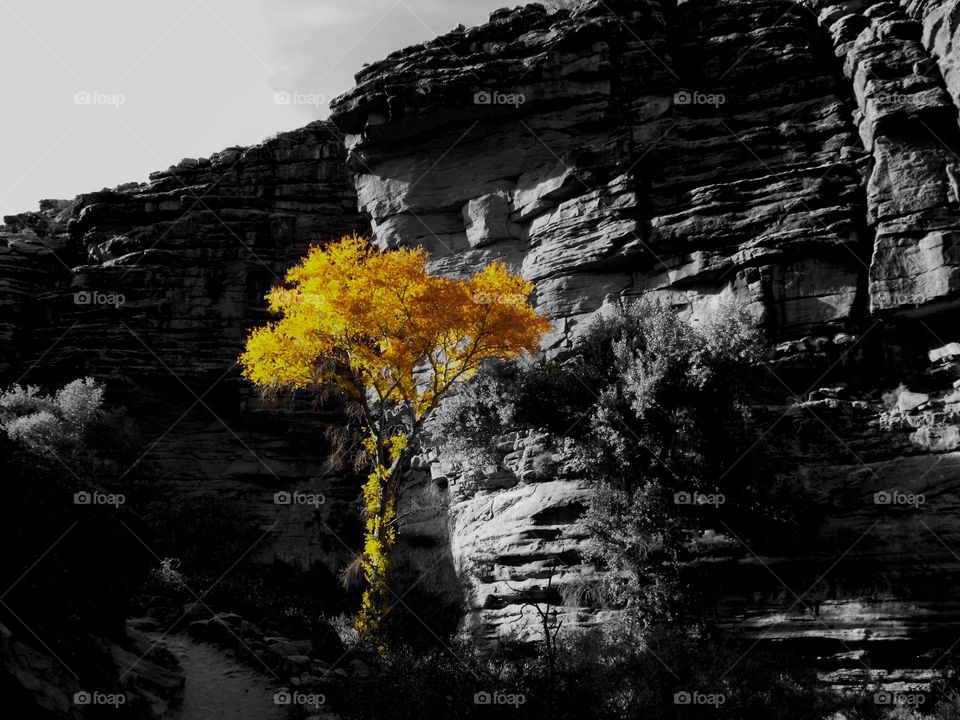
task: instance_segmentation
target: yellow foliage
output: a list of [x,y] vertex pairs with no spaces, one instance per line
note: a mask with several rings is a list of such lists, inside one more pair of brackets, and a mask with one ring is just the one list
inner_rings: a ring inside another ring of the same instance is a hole
[[[485,358],[511,359],[536,349],[550,322],[538,315],[527,300],[534,286],[496,261],[463,281],[428,273],[428,256],[422,248],[380,251],[355,234],[325,247],[312,247],[304,259],[287,273],[284,285],[273,288],[267,296],[269,307],[280,318],[251,332],[239,360],[244,376],[261,388],[294,389],[334,384],[361,402],[367,433],[362,445],[372,460],[372,471],[362,489],[366,526],[365,545],[359,561],[367,585],[355,626],[362,635],[373,635],[388,610],[390,553],[396,537],[395,497],[403,456],[414,448],[422,424],[453,384],[473,376]],[[404,433],[387,427],[382,408],[390,404],[403,406],[413,423]]]
[[[537,315],[527,300],[533,284],[509,272],[503,263],[494,262],[464,281],[432,275],[427,270],[427,253],[420,248],[380,252],[361,237],[349,236],[325,248],[312,247],[304,259],[287,273],[285,286],[274,288],[267,296],[270,309],[282,318],[251,332],[240,361],[245,376],[259,386],[295,389],[334,382],[356,397],[371,389],[379,400],[407,403],[418,418],[430,411],[452,384],[475,373],[484,357],[510,358],[536,349],[541,335],[549,329],[549,321]],[[425,376],[418,384],[415,372]]]

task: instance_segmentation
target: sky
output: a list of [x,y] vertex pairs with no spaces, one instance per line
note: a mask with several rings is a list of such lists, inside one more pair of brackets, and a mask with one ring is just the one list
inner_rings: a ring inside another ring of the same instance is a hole
[[253,144],[279,131],[290,130],[327,115],[330,100],[353,86],[353,76],[365,63],[381,59],[392,51],[445,33],[461,23],[468,26],[484,23],[494,8],[522,4],[521,0],[251,0],[41,0],[0,0],[0,68],[0,91],[4,100],[0,128],[0,215],[36,209],[40,198],[65,198],[131,181],[146,181],[150,172],[168,167],[186,157],[205,157],[227,146]]

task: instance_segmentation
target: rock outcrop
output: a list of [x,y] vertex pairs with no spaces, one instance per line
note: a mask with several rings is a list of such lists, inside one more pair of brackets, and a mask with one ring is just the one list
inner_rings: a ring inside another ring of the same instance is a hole
[[[902,680],[923,681],[946,647],[943,628],[952,628],[957,557],[952,506],[956,417],[923,402],[949,407],[956,366],[927,373],[926,351],[954,340],[960,264],[958,249],[957,11],[951,2],[646,1],[590,2],[551,14],[537,5],[494,12],[488,25],[453,32],[394,54],[358,72],[356,87],[333,102],[332,120],[343,130],[360,204],[382,246],[419,243],[430,249],[434,269],[459,276],[498,258],[536,283],[537,307],[555,321],[547,354],[563,350],[589,315],[620,298],[652,294],[698,318],[731,299],[749,308],[777,345],[770,367],[782,399],[758,410],[784,452],[780,478],[813,491],[816,521],[800,546],[757,553],[720,529],[704,537],[704,574],[716,570],[721,596],[719,624],[751,643],[788,641],[819,658],[835,682],[857,682],[869,668],[900,668]],[[584,539],[577,517],[590,490],[555,456],[543,476],[524,472],[521,459],[537,451],[540,439],[507,437],[502,464],[488,472],[462,474],[436,460],[433,474],[450,488],[451,545],[458,568],[468,580],[467,627],[484,640],[540,637],[534,605],[560,607],[567,627],[594,625],[602,615],[578,598],[577,586],[595,571],[580,556]],[[926,397],[894,411],[881,401],[881,393],[908,379]],[[879,491],[930,498],[924,511],[875,503]]]
[[[146,440],[141,462],[151,468],[160,486],[182,501],[205,493],[234,504],[246,521],[267,533],[252,555],[268,562],[275,557],[303,566],[322,560],[337,569],[349,553],[329,528],[353,512],[357,484],[350,476],[330,470],[323,428],[342,419],[301,399],[276,407],[263,404],[249,386],[240,383],[235,363],[248,328],[266,320],[263,295],[311,245],[355,231],[368,232],[368,223],[358,214],[338,133],[329,123],[317,122],[248,148],[232,147],[206,158],[186,159],[149,179],[79,196],[74,201],[43,201],[39,212],[6,217],[0,235],[0,367],[5,382],[57,383],[88,374],[108,382],[110,404],[126,406]],[[325,506],[274,503],[275,492],[296,490],[323,494]]]
[[700,315],[730,297],[750,306],[770,328],[788,332],[832,322],[840,325],[863,314],[867,300],[860,282],[872,240],[863,183],[869,157],[855,131],[849,88],[838,78],[840,67],[821,39],[810,12],[794,3],[632,3],[589,3],[577,12],[549,15],[539,6],[494,14],[489,25],[447,35],[369,66],[357,76],[357,87],[335,102],[333,118],[345,132],[361,206],[370,216],[379,240],[387,246],[414,238],[434,251],[436,268],[456,274],[498,257],[537,282],[537,305],[556,320],[556,343],[562,343],[577,323],[609,298],[653,292]]
[[[817,9],[821,26],[829,32],[857,105],[855,118],[864,146],[873,159],[867,185],[868,222],[875,236],[869,275],[870,304],[873,311],[909,311],[912,307],[955,300],[960,286],[960,256],[956,247],[960,221],[960,163],[954,150],[960,145],[957,123],[956,80],[952,75],[949,43],[953,33],[943,23],[949,3],[917,3],[907,10],[894,3],[810,3]],[[948,72],[952,86],[949,93],[944,78]],[[923,20],[923,27],[910,14]],[[936,29],[943,35],[932,37]]]
[[548,613],[552,625],[582,629],[597,627],[616,613],[590,606],[581,598],[602,573],[584,559],[589,534],[579,521],[587,504],[591,483],[578,474],[566,446],[541,433],[513,433],[500,439],[497,464],[486,468],[468,468],[438,453],[430,467],[434,480],[450,488],[450,546],[459,575],[464,581],[468,607],[463,630],[485,645],[495,646],[498,641],[515,640],[521,643],[540,643],[543,639],[540,613]]
[[[758,411],[784,449],[781,476],[812,492],[820,519],[795,547],[757,553],[720,530],[704,537],[705,574],[717,571],[721,626],[749,642],[790,642],[828,660],[824,667],[844,683],[870,667],[900,668],[920,680],[950,643],[959,570],[955,493],[958,444],[955,353],[926,354],[954,342],[960,289],[957,35],[960,17],[952,0],[593,1],[551,14],[538,5],[494,12],[489,23],[393,53],[357,74],[357,86],[333,104],[332,123],[318,122],[258,145],[182,162],[142,183],[41,204],[40,212],[8,217],[0,231],[0,373],[3,381],[61,382],[88,373],[109,381],[112,402],[126,404],[151,437],[145,456],[172,494],[212,493],[237,499],[247,517],[269,534],[253,554],[339,568],[348,556],[339,519],[355,517],[356,480],[330,471],[321,430],[341,420],[300,398],[283,407],[264,406],[239,380],[233,363],[247,327],[264,319],[261,295],[310,244],[353,230],[372,231],[383,246],[423,244],[436,270],[460,276],[498,258],[536,283],[535,303],[555,324],[543,350],[560,353],[591,314],[619,299],[652,294],[700,318],[728,300],[747,306],[775,344],[769,367],[782,381],[783,395]],[[502,464],[477,480],[460,476],[433,457],[418,459],[403,513],[407,559],[414,568],[450,577],[456,567],[468,591],[467,628],[481,639],[538,638],[534,605],[561,604],[566,627],[597,625],[606,618],[578,590],[596,571],[581,558],[585,534],[577,522],[590,489],[539,436],[504,438]],[[324,508],[273,503],[275,491],[312,489],[327,495]],[[925,497],[923,506],[873,502],[882,492]]]
[[80,719],[86,717],[91,703],[105,704],[122,717],[155,720],[171,717],[171,713],[179,704],[184,688],[184,677],[174,656],[162,648],[157,648],[141,632],[128,628],[123,638],[103,642],[103,656],[95,673],[100,673],[101,687],[84,686],[68,667],[54,654],[17,639],[7,627],[0,622],[0,685],[3,689],[6,707],[18,717]]

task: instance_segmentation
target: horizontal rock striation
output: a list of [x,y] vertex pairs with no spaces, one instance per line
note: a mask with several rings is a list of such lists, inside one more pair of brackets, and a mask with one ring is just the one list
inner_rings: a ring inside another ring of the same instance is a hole
[[[110,404],[125,404],[145,437],[143,462],[181,503],[209,493],[239,509],[240,519],[270,533],[251,553],[262,560],[281,559],[307,565],[322,558],[338,570],[347,550],[329,529],[331,518],[351,514],[357,486],[351,476],[331,471],[323,430],[343,418],[316,408],[305,398],[276,407],[263,404],[240,378],[235,362],[248,328],[266,320],[263,295],[310,246],[352,231],[368,232],[368,223],[358,214],[338,132],[327,123],[317,122],[250,147],[231,147],[207,158],[187,159],[141,182],[81,195],[72,201],[43,201],[40,212],[7,217],[0,231],[0,362],[4,382],[58,383],[88,374],[108,382]],[[328,503],[318,514],[313,506],[274,504],[273,493],[282,490],[309,490],[325,494]]]
[[[960,287],[960,253],[958,241],[960,159],[955,155],[959,144],[956,101],[945,85],[943,72],[951,71],[949,64],[950,51],[904,9],[894,3],[818,2],[820,24],[829,32],[857,103],[856,122],[865,147],[872,153],[873,161],[867,185],[868,219],[875,236],[869,275],[870,305],[874,311],[903,311],[937,302],[955,301]],[[944,19],[927,3],[927,29]],[[940,15],[946,11],[946,2],[938,7]],[[914,14],[923,16],[920,8],[914,8]]]
[[737,298],[773,329],[787,331],[857,318],[867,303],[860,286],[871,243],[863,181],[869,159],[851,121],[850,93],[810,11],[792,2],[696,3],[673,7],[658,3],[590,3],[576,12],[550,15],[536,6],[493,15],[488,25],[453,33],[394,55],[359,72],[356,88],[334,102],[332,119],[344,130],[361,206],[369,213],[379,241],[388,246],[414,239],[431,249],[439,270],[460,274],[485,261],[500,257],[537,284],[537,306],[556,320],[554,343],[562,344],[578,321],[612,297],[655,293],[702,316],[723,299]]
[[451,458],[438,455],[430,466],[434,480],[450,488],[450,546],[458,575],[464,580],[468,609],[462,629],[487,646],[495,646],[498,641],[513,640],[526,644],[543,642],[541,613],[550,613],[551,623],[561,623],[564,628],[597,628],[617,613],[588,605],[581,597],[602,574],[585,557],[590,534],[579,522],[589,498],[589,483],[572,468],[569,454],[541,433],[512,433],[500,439],[498,463],[493,467],[470,471]]
[[[535,303],[554,323],[543,349],[554,355],[568,347],[586,318],[618,299],[653,294],[699,319],[729,300],[746,306],[776,344],[770,360],[775,397],[757,411],[784,452],[775,479],[809,495],[817,522],[791,546],[753,549],[718,528],[702,537],[704,578],[715,573],[720,625],[750,643],[792,643],[823,659],[834,682],[852,682],[880,666],[921,681],[953,639],[958,570],[955,491],[960,434],[955,394],[960,365],[948,352],[932,362],[926,351],[956,342],[959,252],[957,8],[952,0],[744,0],[661,1],[593,0],[552,14],[537,5],[494,12],[489,23],[393,53],[359,72],[356,87],[333,103],[332,117],[249,148],[230,148],[209,158],[187,159],[149,179],[63,201],[43,201],[39,212],[6,217],[0,231],[0,380],[59,383],[87,373],[109,381],[111,402],[125,403],[148,436],[145,457],[170,493],[186,501],[207,492],[237,502],[243,516],[267,534],[254,556],[341,567],[358,535],[356,480],[330,468],[323,430],[343,420],[302,397],[269,406],[239,381],[234,361],[247,328],[266,319],[261,296],[311,244],[354,230],[370,232],[386,247],[418,243],[430,251],[436,271],[462,276],[497,258],[536,283]],[[590,603],[589,588],[598,571],[584,560],[585,532],[578,521],[591,490],[564,457],[536,434],[503,438],[501,462],[488,472],[461,472],[434,455],[417,459],[401,512],[406,564],[423,585],[450,593],[455,570],[467,591],[466,629],[484,641],[539,639],[537,608],[555,607],[568,628],[598,626],[610,615]],[[327,496],[322,508],[274,503],[279,490],[314,490]],[[873,502],[876,493],[893,491],[928,498],[923,508]]]
[[[853,687],[879,679],[892,689],[916,687],[933,679],[958,632],[955,597],[960,579],[956,515],[960,474],[960,373],[949,358],[912,377],[923,393],[900,389],[883,396],[860,378],[854,362],[838,375],[850,381],[810,388],[781,402],[755,406],[757,429],[777,455],[763,485],[783,488],[780,511],[793,520],[770,536],[741,534],[706,514],[706,530],[695,537],[696,561],[685,570],[715,612],[709,619],[752,652],[792,650],[811,659],[829,683]],[[466,586],[468,609],[462,629],[491,647],[506,639],[532,644],[543,642],[540,612],[549,612],[569,630],[598,628],[617,615],[596,602],[597,588],[605,573],[587,559],[589,535],[581,520],[591,496],[591,483],[580,472],[568,442],[530,431],[500,437],[494,464],[476,468],[440,451],[431,453],[433,479],[449,489],[450,545],[456,567]]]
[[[817,658],[832,682],[855,684],[876,669],[905,683],[925,681],[952,639],[957,571],[954,495],[957,437],[949,397],[959,368],[943,366],[928,373],[926,351],[955,339],[957,285],[957,79],[955,41],[960,18],[952,1],[889,1],[589,2],[553,14],[536,5],[494,12],[485,26],[458,30],[391,55],[356,74],[356,87],[333,102],[331,119],[343,130],[359,199],[382,246],[418,243],[430,250],[434,269],[460,276],[493,259],[502,260],[536,284],[535,303],[555,324],[544,348],[551,354],[569,345],[584,319],[618,298],[652,294],[699,318],[731,299],[748,308],[777,344],[770,361],[774,399],[756,411],[784,454],[775,480],[812,497],[810,531],[789,547],[752,549],[718,527],[701,538],[704,577],[716,577],[720,626],[759,646],[787,642]],[[590,627],[606,619],[584,590],[597,573],[583,558],[585,535],[578,519],[591,491],[552,449],[541,476],[522,469],[543,439],[509,436],[499,465],[486,471],[458,469],[442,456],[433,459],[434,480],[450,487],[449,519],[452,554],[468,590],[467,629],[482,640],[540,639],[536,606],[557,608],[568,627]],[[901,408],[895,422],[880,394],[906,379],[920,384],[935,404]],[[931,498],[925,511],[876,504],[874,494],[887,490]],[[842,379],[850,391],[827,385]]]

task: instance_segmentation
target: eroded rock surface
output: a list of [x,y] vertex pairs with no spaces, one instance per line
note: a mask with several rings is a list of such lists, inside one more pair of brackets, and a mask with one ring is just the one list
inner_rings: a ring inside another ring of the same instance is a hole
[[[546,351],[567,347],[582,321],[617,298],[652,294],[699,318],[729,299],[748,307],[776,344],[770,365],[783,396],[758,410],[783,448],[782,477],[813,492],[814,530],[775,556],[755,553],[719,528],[703,537],[706,573],[717,567],[721,625],[751,642],[790,642],[822,659],[833,681],[855,683],[872,666],[905,682],[922,682],[953,640],[955,611],[949,598],[960,563],[953,554],[956,415],[952,409],[957,367],[941,363],[931,371],[926,352],[955,339],[958,280],[958,143],[957,5],[944,1],[652,2],[590,2],[552,15],[537,6],[498,11],[481,28],[461,29],[394,54],[358,72],[356,87],[334,102],[332,120],[343,130],[360,203],[384,247],[417,242],[431,250],[435,269],[459,276],[497,258],[535,282],[537,307],[555,321]],[[511,446],[496,469],[463,473],[434,462],[436,481],[450,486],[451,545],[455,562],[468,581],[467,627],[481,639],[540,638],[534,604],[559,606],[568,627],[594,625],[600,616],[574,589],[595,571],[582,559],[583,533],[576,516],[590,492],[583,480],[551,460],[543,477],[523,473],[518,460],[538,439],[505,438]],[[874,503],[874,494],[887,491],[930,498],[924,509]],[[786,578],[798,597],[776,580]]]
[[563,343],[576,323],[610,297],[654,293],[702,315],[723,299],[737,298],[772,328],[788,330],[855,318],[867,303],[859,282],[869,258],[872,239],[863,184],[871,160],[856,132],[850,90],[810,11],[793,2],[622,3],[591,3],[576,12],[550,15],[536,6],[493,15],[491,23],[394,54],[357,74],[357,87],[334,103],[333,119],[344,129],[361,204],[383,244],[417,241],[432,249],[439,270],[458,273],[499,257],[537,283],[537,305],[556,320],[554,343]]
[[[0,232],[0,369],[6,381],[58,382],[89,373],[109,380],[112,394],[153,432],[147,455],[174,493],[232,496],[268,538],[256,554],[340,567],[347,556],[337,518],[355,518],[356,481],[328,471],[321,429],[340,420],[300,400],[281,408],[263,406],[238,381],[233,365],[245,328],[264,319],[260,297],[310,243],[371,227],[383,246],[417,243],[429,248],[436,270],[461,276],[497,258],[536,282],[535,302],[555,323],[544,350],[564,349],[585,319],[616,298],[653,294],[700,318],[730,299],[748,307],[776,344],[769,363],[784,382],[783,395],[759,413],[782,434],[784,475],[812,491],[823,522],[778,555],[756,553],[719,531],[701,538],[722,587],[720,624],[750,641],[806,643],[843,682],[874,664],[920,679],[955,638],[956,545],[957,363],[945,355],[932,362],[926,352],[955,342],[958,287],[958,11],[953,0],[603,1],[549,15],[541,6],[495,12],[488,23],[394,53],[358,73],[356,87],[334,103],[332,118],[258,145],[183,162],[140,183],[42,204],[41,211],[7,218]],[[585,536],[577,521],[590,489],[558,454],[527,468],[542,447],[535,436],[506,438],[501,466],[470,481],[420,458],[403,512],[408,562],[420,572],[455,565],[468,592],[467,628],[483,639],[537,638],[535,606],[561,602],[567,628],[603,621],[578,588],[596,571],[581,558]],[[326,493],[323,510],[274,504],[272,492],[306,487]],[[873,502],[874,494],[892,491],[929,498],[922,508]]]
[[[236,362],[247,329],[266,320],[263,295],[311,245],[369,227],[356,210],[355,195],[345,169],[339,135],[328,123],[318,122],[247,148],[232,147],[206,158],[188,159],[150,176],[150,181],[80,195],[73,201],[42,201],[40,212],[7,217],[0,231],[0,366],[6,382],[59,383],[88,373],[108,383],[109,403],[126,405],[145,437],[143,462],[156,474],[158,483],[185,504],[193,497],[213,496],[236,508],[240,518],[266,533],[251,555],[268,562],[275,557],[303,566],[322,559],[337,569],[349,553],[333,533],[343,534],[341,518],[352,515],[357,486],[351,477],[330,469],[323,429],[342,418],[315,408],[307,398],[272,406],[263,404],[249,386],[240,383]],[[274,493],[282,490],[323,493],[326,505],[275,504]]]

